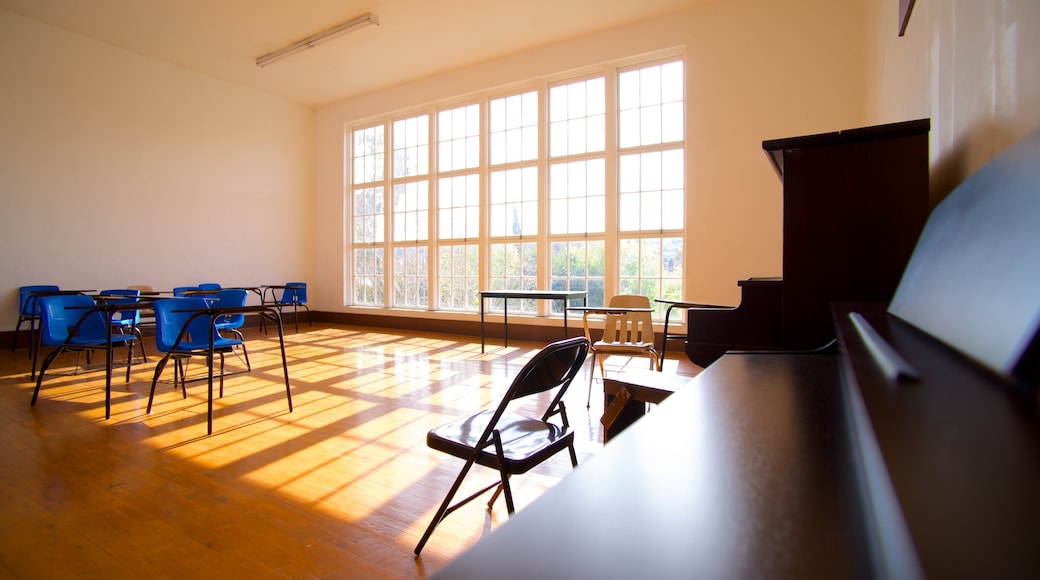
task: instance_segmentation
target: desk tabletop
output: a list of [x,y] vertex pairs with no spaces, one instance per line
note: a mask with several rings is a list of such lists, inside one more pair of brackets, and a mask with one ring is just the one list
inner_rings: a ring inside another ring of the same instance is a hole
[[618,314],[640,312],[653,312],[653,308],[639,307],[614,307],[592,306],[568,306],[566,310],[582,312],[590,314]]
[[483,290],[479,292],[482,298],[520,298],[543,299],[564,299],[583,298],[587,297],[587,291],[566,291],[544,290]]
[[701,303],[690,301],[683,299],[674,299],[658,298],[653,301],[674,307],[685,308],[734,308],[731,306]]

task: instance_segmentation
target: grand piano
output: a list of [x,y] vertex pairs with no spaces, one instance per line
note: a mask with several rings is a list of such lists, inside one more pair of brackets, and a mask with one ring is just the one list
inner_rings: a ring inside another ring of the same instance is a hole
[[836,301],[890,301],[928,215],[929,191],[928,118],[914,121],[764,141],[762,147],[783,185],[783,255],[782,278],[755,278],[739,281],[741,300],[736,308],[695,308],[688,311],[686,354],[696,364],[706,367],[728,350],[760,349],[812,349],[825,346],[836,337],[830,317],[830,303]]
[[1040,578],[1040,402],[1040,134],[1038,130],[994,159],[966,180],[932,211],[889,301],[831,303],[828,308],[836,349],[732,351],[720,357],[686,385],[605,445],[604,449],[441,570],[435,578],[658,578]]

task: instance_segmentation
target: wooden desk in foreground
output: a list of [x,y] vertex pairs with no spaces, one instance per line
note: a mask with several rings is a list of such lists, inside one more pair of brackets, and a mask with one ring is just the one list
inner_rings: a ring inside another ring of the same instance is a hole
[[728,355],[699,375],[578,468],[438,573],[437,578],[557,579],[823,578],[860,578],[872,575],[856,485],[855,464],[850,455],[838,382],[839,362],[834,355]]

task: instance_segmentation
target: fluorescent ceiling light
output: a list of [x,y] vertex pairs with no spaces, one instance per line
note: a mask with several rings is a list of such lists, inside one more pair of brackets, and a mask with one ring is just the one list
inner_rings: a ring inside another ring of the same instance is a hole
[[256,65],[261,68],[300,52],[311,48],[345,34],[373,24],[378,25],[376,17],[371,12],[358,17],[310,36],[287,46],[264,55],[256,59]]

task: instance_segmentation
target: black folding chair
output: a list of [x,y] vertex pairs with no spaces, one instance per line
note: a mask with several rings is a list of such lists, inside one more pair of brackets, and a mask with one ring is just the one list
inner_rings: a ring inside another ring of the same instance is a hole
[[[439,523],[448,515],[492,488],[498,486],[488,503],[489,510],[500,494],[504,492],[508,514],[513,514],[515,510],[508,477],[514,474],[523,474],[564,449],[569,451],[572,466],[578,466],[573,441],[574,433],[570,428],[562,399],[572,381],[583,365],[589,349],[589,341],[584,337],[575,337],[547,345],[522,368],[495,410],[486,410],[431,430],[426,437],[430,448],[467,460],[414,551],[418,555]],[[474,463],[500,471],[500,479],[457,503],[451,502]],[[508,409],[515,400],[556,389],[556,393],[541,418],[533,418],[512,413]],[[549,421],[558,414],[559,423]]]

